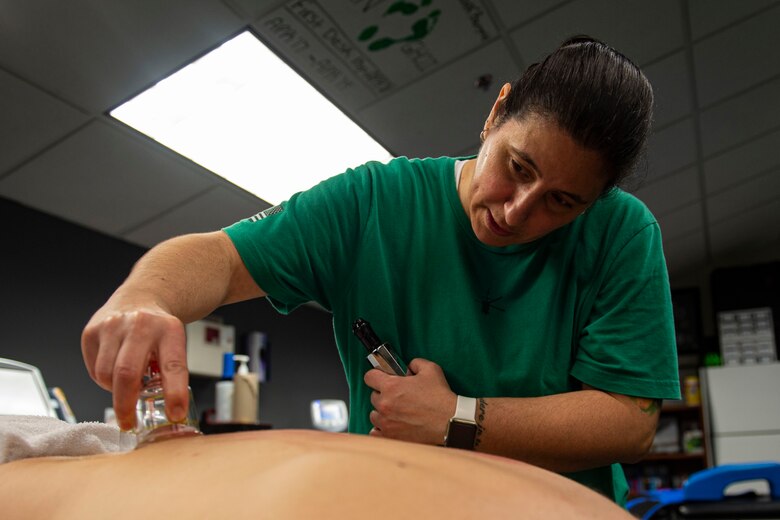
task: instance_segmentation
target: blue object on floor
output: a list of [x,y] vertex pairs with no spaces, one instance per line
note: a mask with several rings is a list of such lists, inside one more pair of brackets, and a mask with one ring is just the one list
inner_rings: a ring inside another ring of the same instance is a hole
[[716,502],[724,500],[726,488],[735,483],[757,480],[766,480],[769,484],[770,496],[773,501],[780,501],[780,463],[772,462],[736,464],[719,466],[693,473],[681,489],[658,490],[649,492],[646,496],[629,501],[626,506],[629,512],[645,509],[642,513],[641,519],[650,519],[656,513],[667,506],[698,502]]

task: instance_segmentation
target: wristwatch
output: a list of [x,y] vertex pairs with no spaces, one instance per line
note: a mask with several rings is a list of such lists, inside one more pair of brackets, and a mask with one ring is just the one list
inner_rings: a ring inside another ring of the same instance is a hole
[[477,429],[475,418],[477,400],[475,398],[465,397],[458,395],[455,415],[450,419],[444,443],[444,446],[470,450],[473,450]]

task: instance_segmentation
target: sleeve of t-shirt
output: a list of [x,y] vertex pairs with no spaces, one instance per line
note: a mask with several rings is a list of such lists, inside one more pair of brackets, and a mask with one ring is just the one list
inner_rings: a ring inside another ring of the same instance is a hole
[[582,382],[602,390],[645,398],[679,399],[680,395],[674,326],[669,281],[662,249],[661,233],[658,224],[654,222],[645,226],[628,239],[615,254],[613,262],[606,269],[604,280],[596,296],[587,324],[581,334],[576,358],[571,375]]
[[370,167],[362,166],[331,178],[306,191],[296,194],[280,205],[238,222],[224,229],[232,241],[252,277],[278,311],[288,313],[300,304],[315,301],[327,309],[331,309],[350,272],[370,208],[372,183]]

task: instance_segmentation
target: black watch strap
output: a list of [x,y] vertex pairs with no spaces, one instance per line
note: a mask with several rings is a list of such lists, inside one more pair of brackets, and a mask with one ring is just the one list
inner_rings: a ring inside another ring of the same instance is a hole
[[444,442],[444,446],[464,449],[473,450],[477,429],[475,418],[476,408],[476,399],[458,395],[455,415],[449,421],[447,432]]

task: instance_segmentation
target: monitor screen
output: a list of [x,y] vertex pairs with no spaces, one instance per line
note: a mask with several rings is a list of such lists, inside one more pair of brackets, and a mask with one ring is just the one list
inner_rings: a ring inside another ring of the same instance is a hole
[[341,407],[334,403],[326,403],[321,406],[320,410],[321,418],[324,420],[342,420],[344,419]]
[[54,416],[48,394],[39,372],[33,367],[22,364],[11,366],[7,363],[0,363],[0,415],[31,415]]
[[328,431],[338,432],[346,430],[348,423],[348,412],[346,404],[343,400],[324,399],[325,400],[315,400],[311,402],[311,413],[313,426],[317,429]]

